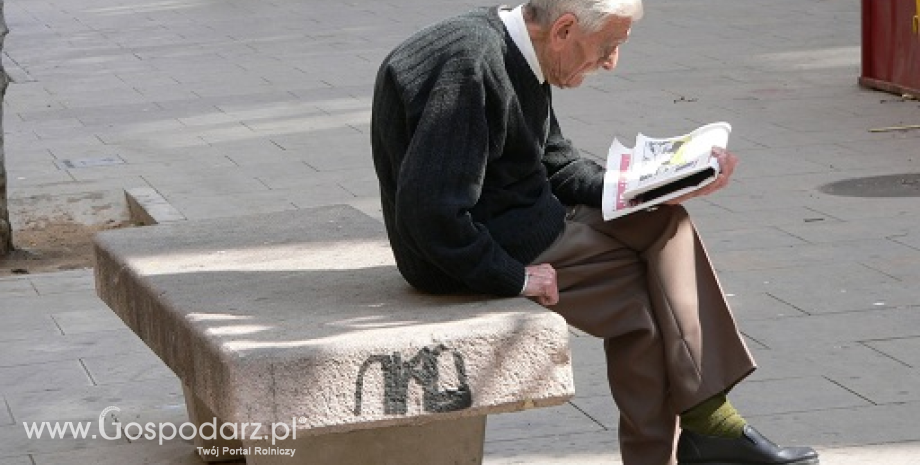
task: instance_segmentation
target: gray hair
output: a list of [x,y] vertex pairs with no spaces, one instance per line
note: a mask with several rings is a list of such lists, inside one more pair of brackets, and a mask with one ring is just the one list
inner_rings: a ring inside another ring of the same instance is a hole
[[588,32],[595,32],[601,29],[606,21],[612,16],[627,18],[637,22],[643,15],[643,9],[642,0],[529,0],[528,5],[537,23],[543,26],[548,26],[565,13],[573,13]]

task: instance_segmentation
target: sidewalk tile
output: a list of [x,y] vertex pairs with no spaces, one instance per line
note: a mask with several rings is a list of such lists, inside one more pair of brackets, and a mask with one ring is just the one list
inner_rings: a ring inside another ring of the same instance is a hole
[[138,351],[122,354],[88,357],[82,359],[83,363],[95,384],[102,385],[141,381],[162,378],[175,378],[174,374],[158,357],[151,352]]
[[77,360],[69,360],[67,361],[0,367],[0,392],[8,398],[20,393],[38,391],[58,391],[73,386],[91,386],[92,382],[82,364]]
[[[107,331],[123,331],[125,327],[123,321],[116,315],[113,312],[102,309],[100,310],[87,310],[55,313],[51,315],[61,332],[65,335],[72,335],[86,333],[95,333]],[[100,333],[98,337],[104,337]]]

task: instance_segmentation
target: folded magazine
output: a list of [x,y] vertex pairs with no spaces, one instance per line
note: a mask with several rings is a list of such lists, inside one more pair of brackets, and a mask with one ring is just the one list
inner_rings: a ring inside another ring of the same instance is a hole
[[726,147],[731,128],[727,122],[717,122],[702,126],[687,134],[668,138],[651,138],[638,133],[634,148],[628,148],[615,138],[609,149],[603,190],[602,209],[605,221],[637,211],[649,208],[706,186],[715,180],[721,170],[718,161],[712,154],[712,147]]

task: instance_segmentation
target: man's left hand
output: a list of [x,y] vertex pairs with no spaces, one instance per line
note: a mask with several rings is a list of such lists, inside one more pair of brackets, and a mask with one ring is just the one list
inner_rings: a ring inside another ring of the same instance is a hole
[[665,204],[672,205],[676,205],[692,198],[708,195],[727,186],[734,170],[739,160],[735,155],[723,148],[713,147],[712,154],[717,160],[720,166],[720,172],[715,181],[700,189],[686,194],[666,202]]

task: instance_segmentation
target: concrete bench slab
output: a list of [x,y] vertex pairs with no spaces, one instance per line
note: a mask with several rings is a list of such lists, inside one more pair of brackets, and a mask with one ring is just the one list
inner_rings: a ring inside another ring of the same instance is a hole
[[[573,395],[567,327],[562,318],[525,299],[476,296],[432,296],[413,291],[398,274],[381,223],[348,206],[335,206],[305,210],[107,231],[96,236],[96,283],[98,296],[185,382],[190,415],[200,421],[211,413],[221,421],[237,424],[290,424],[301,444],[316,452],[321,444],[342,443],[338,451],[315,463],[358,463],[346,457],[356,440],[367,446],[382,436],[361,437],[360,429],[384,435],[391,448],[366,448],[376,454],[395,454],[404,436],[417,437],[419,426],[437,436],[430,422],[453,421],[472,434],[480,451],[478,460],[446,463],[480,463],[484,415],[562,404]],[[251,448],[265,443],[246,439],[242,442],[249,463],[271,463],[278,458],[255,457]],[[391,463],[437,463],[401,458]],[[448,437],[441,443],[458,443]]]

